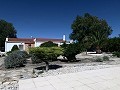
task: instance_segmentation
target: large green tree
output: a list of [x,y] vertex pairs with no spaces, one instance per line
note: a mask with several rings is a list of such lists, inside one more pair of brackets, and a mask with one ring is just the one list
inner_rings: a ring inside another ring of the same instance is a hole
[[90,15],[91,14],[85,13],[84,16],[77,16],[72,25],[71,26],[72,30],[73,30],[71,34],[70,35],[70,39],[72,39],[76,41],[81,43],[81,42],[86,44],[84,44],[86,47],[86,49],[92,45],[92,46],[96,47],[97,54],[98,53],[100,53],[100,49],[104,43],[104,42],[112,32],[112,30],[110,26],[109,26],[105,20],[101,19],[98,18],[98,17]]
[[0,50],[3,50],[1,49],[5,47],[5,41],[6,37],[11,38],[16,38],[16,34],[17,32],[14,27],[13,24],[8,22],[4,20],[0,20]]

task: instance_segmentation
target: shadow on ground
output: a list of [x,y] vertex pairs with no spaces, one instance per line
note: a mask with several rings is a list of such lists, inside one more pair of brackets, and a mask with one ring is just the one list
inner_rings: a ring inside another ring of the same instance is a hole
[[[55,69],[62,68],[62,66],[60,65],[49,65],[49,70],[54,70]],[[35,68],[35,69],[40,70],[45,70],[46,67],[44,66],[39,67]]]
[[62,60],[58,60],[62,62],[68,62],[66,63],[70,62],[68,63],[80,62],[82,60],[77,59],[79,60],[75,60],[71,61],[73,60],[70,61],[65,59],[60,59]]

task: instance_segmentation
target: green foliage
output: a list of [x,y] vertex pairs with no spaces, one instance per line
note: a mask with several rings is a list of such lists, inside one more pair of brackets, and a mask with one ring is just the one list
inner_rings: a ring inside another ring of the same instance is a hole
[[7,55],[11,54],[13,51],[19,50],[18,46],[16,45],[14,45],[11,50],[12,51],[7,52]]
[[109,57],[107,56],[103,56],[103,61],[109,61]]
[[116,51],[117,52],[113,52],[113,56],[116,56],[120,58],[120,52]]
[[10,51],[6,53],[8,55],[12,53],[12,51]]
[[43,62],[56,60],[58,56],[62,55],[63,53],[63,49],[59,47],[33,47],[35,48],[30,48],[30,52],[32,60],[32,63],[38,63],[43,61]]
[[11,50],[12,51],[19,50],[18,46],[16,45],[14,45]]
[[34,64],[41,63],[43,61],[40,59],[39,52],[36,51],[36,53],[32,53],[32,51],[30,55],[31,57],[32,63]]
[[83,52],[83,48],[82,45],[81,45],[77,43],[73,43],[73,44],[66,45],[68,46],[64,48],[64,56],[70,61],[75,61],[76,59],[76,57],[75,56],[81,52],[82,50]]
[[105,20],[101,19],[98,18],[98,17],[90,15],[91,14],[86,13],[86,14],[83,15],[85,16],[77,16],[76,19],[71,26],[71,27],[73,30],[71,34],[70,35],[70,39],[77,40],[75,41],[87,43],[85,46],[87,47],[85,48],[88,48],[92,45],[96,46],[94,47],[99,47],[96,49],[100,49],[105,42],[108,37],[112,32],[112,30],[110,26],[109,26]]
[[22,65],[26,63],[26,58],[28,58],[29,57],[27,53],[28,52],[22,51],[15,51],[13,52],[6,57],[4,61],[5,66],[6,68],[10,68],[20,66],[24,66]]
[[62,48],[66,48],[68,45],[68,43],[67,45],[65,41],[61,46]]
[[0,49],[1,51],[2,47],[5,47],[5,40],[7,37],[10,38],[16,38],[16,33],[17,33],[12,23],[7,22],[4,20],[0,20]]
[[42,47],[57,47],[58,45],[58,44],[51,42],[53,41],[49,41],[44,43],[43,43],[39,46]]
[[97,62],[103,62],[103,59],[100,57],[98,57],[94,60]]
[[98,62],[109,61],[109,57],[108,56],[104,56],[102,57],[96,57],[95,61]]
[[103,51],[108,52],[117,52],[115,51],[120,52],[120,37],[115,37],[113,38],[109,38],[106,42],[106,43],[102,49]]

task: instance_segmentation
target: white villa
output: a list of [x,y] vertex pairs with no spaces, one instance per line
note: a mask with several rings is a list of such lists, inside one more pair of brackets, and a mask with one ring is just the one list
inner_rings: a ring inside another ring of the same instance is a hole
[[5,52],[11,51],[12,47],[15,45],[17,45],[21,51],[22,50],[28,51],[28,48],[31,47],[37,47],[41,45],[43,43],[48,41],[52,41],[54,43],[58,44],[58,46],[62,45],[63,43],[64,41],[65,43],[65,36],[64,34],[62,39],[56,39],[42,38],[6,38],[5,45]]

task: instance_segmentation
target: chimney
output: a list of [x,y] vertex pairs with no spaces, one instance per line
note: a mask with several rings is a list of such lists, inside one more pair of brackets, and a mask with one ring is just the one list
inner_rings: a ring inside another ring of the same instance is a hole
[[65,39],[65,35],[63,35],[63,41],[67,40]]
[[6,38],[6,41],[8,41],[8,38]]
[[36,42],[36,38],[34,38],[34,42]]

